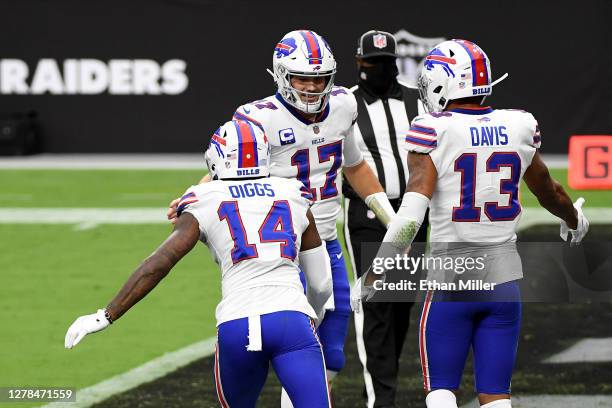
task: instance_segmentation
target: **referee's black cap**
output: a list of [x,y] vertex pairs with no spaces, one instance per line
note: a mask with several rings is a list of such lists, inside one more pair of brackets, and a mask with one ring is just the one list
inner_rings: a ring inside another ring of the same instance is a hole
[[372,30],[362,34],[358,42],[356,57],[363,58],[379,57],[383,56],[392,57],[397,57],[396,49],[397,43],[395,38],[391,33],[378,30]]

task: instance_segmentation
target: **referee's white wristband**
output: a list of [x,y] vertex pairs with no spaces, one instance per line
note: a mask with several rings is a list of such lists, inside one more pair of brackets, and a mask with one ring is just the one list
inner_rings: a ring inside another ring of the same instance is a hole
[[364,200],[366,204],[374,213],[381,223],[387,228],[388,228],[395,213],[394,209],[390,203],[386,193],[382,192],[378,192],[367,196]]

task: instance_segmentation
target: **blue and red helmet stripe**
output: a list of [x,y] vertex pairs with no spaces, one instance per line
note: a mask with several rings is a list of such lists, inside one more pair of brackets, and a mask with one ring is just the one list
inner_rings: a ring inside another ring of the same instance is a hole
[[489,74],[488,73],[486,56],[482,50],[475,44],[466,40],[453,40],[464,48],[470,57],[471,61],[473,86],[485,86],[490,84]]
[[245,114],[241,113],[240,111],[236,111],[233,116],[234,121],[235,120],[240,120],[249,122],[254,124],[263,131],[264,131],[262,124],[258,121]]
[[239,143],[238,162],[238,167],[242,168],[249,167],[258,167],[258,160],[257,143],[254,130],[250,122],[240,121],[234,121],[234,125],[236,129]]
[[302,30],[300,33],[304,39],[306,43],[308,52],[309,64],[322,64],[322,54],[320,46],[315,34],[311,31]]

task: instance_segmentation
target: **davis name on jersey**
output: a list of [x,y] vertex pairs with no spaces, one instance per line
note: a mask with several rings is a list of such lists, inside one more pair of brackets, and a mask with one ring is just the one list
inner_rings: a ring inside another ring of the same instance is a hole
[[516,240],[515,229],[522,213],[518,195],[520,180],[542,142],[537,122],[530,113],[518,110],[505,110],[483,107],[476,109],[458,109],[422,115],[414,119],[406,138],[407,151],[429,154],[437,170],[438,177],[436,187],[430,203],[431,242],[507,242]]
[[320,236],[324,240],[336,239],[336,222],[341,210],[341,180],[338,176],[338,172],[343,165],[349,167],[361,163],[362,157],[353,136],[353,127],[357,114],[357,106],[355,98],[348,89],[341,87],[334,87],[328,104],[313,123],[307,120],[294,108],[290,105],[278,94],[238,107],[233,119],[249,121],[262,129],[268,137],[271,150],[270,174],[274,176],[298,179],[310,191],[315,200],[312,210]]
[[183,196],[178,206],[178,214],[185,212],[192,214],[198,221],[202,240],[208,247],[221,268],[222,278],[222,300],[216,310],[217,324],[240,318],[286,310],[296,310],[315,318],[314,311],[307,301],[299,278],[298,257],[302,235],[309,224],[307,212],[312,202],[311,194],[297,181],[270,177],[249,180],[231,181],[218,180],[190,187]]

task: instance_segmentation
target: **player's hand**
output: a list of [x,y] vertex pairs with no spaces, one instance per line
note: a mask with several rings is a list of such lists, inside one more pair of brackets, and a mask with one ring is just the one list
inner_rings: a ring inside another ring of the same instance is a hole
[[367,301],[371,299],[374,295],[376,291],[373,286],[365,285],[363,279],[365,275],[366,277],[368,272],[361,277],[357,279],[351,289],[350,298],[350,302],[352,310],[356,313],[361,313],[362,301]]
[[585,202],[584,198],[580,197],[573,205],[576,211],[576,215],[578,220],[576,229],[570,229],[565,221],[561,220],[560,231],[560,235],[563,240],[566,241],[568,240],[568,232],[572,236],[570,245],[575,245],[579,244],[587,233],[589,228],[589,221],[584,215],[582,210],[582,206]]
[[70,349],[77,345],[86,335],[100,331],[109,326],[110,322],[106,319],[105,314],[103,309],[99,309],[96,313],[79,317],[75,321],[69,328],[65,337],[65,348]]
[[167,212],[167,216],[168,220],[170,220],[172,224],[176,224],[177,220],[178,220],[177,215],[177,211],[178,203],[180,202],[180,198],[177,198],[170,202],[169,207]]

